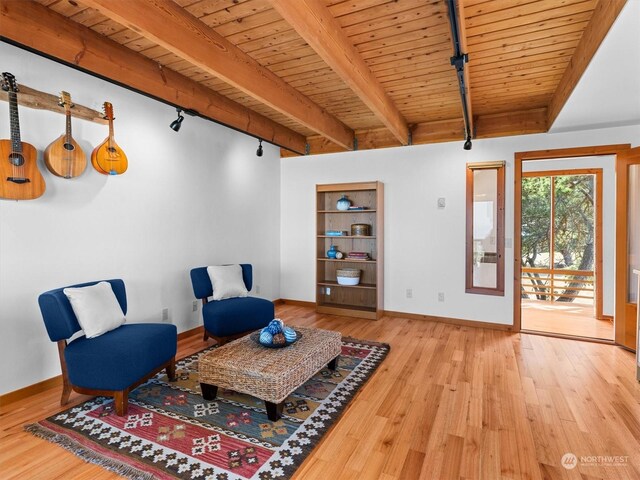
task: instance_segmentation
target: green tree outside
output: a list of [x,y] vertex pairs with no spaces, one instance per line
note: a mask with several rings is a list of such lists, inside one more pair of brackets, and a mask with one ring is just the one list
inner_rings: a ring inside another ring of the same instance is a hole
[[[595,257],[595,194],[595,175],[564,175],[549,177],[526,177],[522,179],[522,263],[524,267],[571,270],[593,270]],[[562,292],[556,301],[569,302],[576,300],[573,295],[579,295],[587,277],[573,277],[572,281],[565,284]],[[546,288],[548,280],[535,273],[528,273],[536,293],[535,297],[540,300],[551,300]],[[552,185],[555,187],[554,216],[554,252],[550,252]],[[530,296],[523,292],[523,299]]]

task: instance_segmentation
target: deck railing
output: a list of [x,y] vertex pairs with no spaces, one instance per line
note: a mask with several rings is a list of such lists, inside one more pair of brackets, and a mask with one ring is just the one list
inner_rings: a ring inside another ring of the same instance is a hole
[[582,270],[566,270],[522,267],[521,292],[523,298],[535,299],[545,301],[573,301],[579,299],[594,301],[594,288],[595,276],[593,270],[584,271]]

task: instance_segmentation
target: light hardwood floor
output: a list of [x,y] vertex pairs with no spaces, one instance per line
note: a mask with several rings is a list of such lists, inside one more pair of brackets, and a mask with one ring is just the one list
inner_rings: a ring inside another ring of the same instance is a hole
[[532,300],[523,300],[521,317],[522,329],[534,331],[610,340],[614,340],[614,326],[611,320],[599,320],[594,317],[593,306],[574,303],[551,302]]
[[[390,354],[298,471],[295,479],[476,479],[640,479],[640,386],[635,379],[634,355],[619,348],[608,345],[445,324],[422,320],[387,317],[377,321],[318,315],[310,308],[287,305],[277,307],[278,315],[288,323],[339,330],[345,335],[391,343]],[[58,412],[59,387],[37,396],[8,405],[0,414],[0,477],[6,479],[110,479],[118,476],[86,463],[61,448],[23,432],[22,425]],[[180,342],[179,353],[182,357],[202,348],[208,343],[193,337]],[[578,456],[578,466],[572,470],[564,469],[559,462],[566,452]],[[581,457],[592,457],[593,465],[580,464]],[[602,456],[623,456],[606,464]],[[77,403],[82,400],[77,394],[71,394]]]

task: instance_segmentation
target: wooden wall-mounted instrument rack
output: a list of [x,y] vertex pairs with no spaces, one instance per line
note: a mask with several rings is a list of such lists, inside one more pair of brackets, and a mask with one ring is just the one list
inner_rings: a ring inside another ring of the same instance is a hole
[[[60,105],[60,99],[58,96],[36,90],[21,84],[18,85],[19,91],[17,98],[18,104],[30,108],[53,111],[64,115],[65,111],[64,107]],[[106,124],[109,122],[104,118],[103,113],[75,103],[70,111],[71,116],[82,119],[102,124]],[[6,91],[0,89],[0,100],[8,101],[8,95]]]

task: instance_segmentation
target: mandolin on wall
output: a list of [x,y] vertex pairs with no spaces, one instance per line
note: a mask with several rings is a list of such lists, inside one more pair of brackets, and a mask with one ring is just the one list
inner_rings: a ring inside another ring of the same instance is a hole
[[128,161],[126,155],[123,150],[115,143],[113,123],[114,117],[112,104],[106,101],[103,106],[104,110],[104,117],[109,121],[109,136],[99,145],[94,149],[91,155],[91,162],[95,169],[100,173],[107,175],[118,175],[124,173],[128,167]]
[[85,153],[72,136],[71,117],[71,113],[70,109],[73,107],[70,94],[64,91],[60,94],[60,105],[64,106],[66,119],[66,128],[65,133],[49,145],[46,149],[44,155],[45,164],[51,173],[57,176],[69,179],[81,175],[86,168],[87,161]]
[[21,141],[17,99],[18,89],[15,78],[11,73],[2,72],[2,89],[8,92],[11,139],[0,140],[0,198],[19,200],[25,200],[39,198],[44,192],[46,187],[44,179],[37,165],[37,152],[34,146]]

